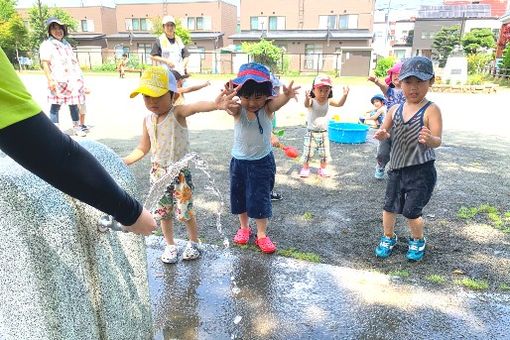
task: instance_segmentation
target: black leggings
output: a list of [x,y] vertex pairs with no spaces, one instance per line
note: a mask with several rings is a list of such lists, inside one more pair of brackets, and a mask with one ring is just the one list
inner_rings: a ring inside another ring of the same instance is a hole
[[56,188],[112,216],[122,224],[128,226],[134,224],[142,210],[141,204],[119,187],[113,179],[93,156],[70,137],[62,133],[42,112],[34,116],[0,130],[0,149],[25,168],[38,176]]

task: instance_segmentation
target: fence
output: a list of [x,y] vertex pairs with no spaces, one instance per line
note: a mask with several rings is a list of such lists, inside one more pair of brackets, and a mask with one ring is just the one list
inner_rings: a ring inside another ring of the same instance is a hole
[[506,68],[491,66],[486,71],[487,74],[491,75],[496,78],[502,78],[506,79],[510,78],[510,68]]
[[[276,67],[273,72],[281,74],[311,74],[326,73],[334,76],[347,75],[354,75],[365,76],[369,73],[370,53],[362,59],[348,60],[349,53],[338,53],[328,54],[324,53],[294,54],[284,53],[278,61]],[[241,64],[251,61],[249,56],[244,53],[227,53],[219,51],[212,52],[210,51],[204,52],[190,51],[188,71],[192,73],[200,73],[227,74],[236,73]],[[122,56],[114,50],[99,49],[95,51],[76,51],[77,56],[81,66],[88,69],[94,69],[101,68],[108,69],[103,65],[109,65],[114,67]],[[147,65],[151,65],[150,51],[129,51],[130,67],[135,68],[143,68]],[[356,61],[361,65],[355,65]]]

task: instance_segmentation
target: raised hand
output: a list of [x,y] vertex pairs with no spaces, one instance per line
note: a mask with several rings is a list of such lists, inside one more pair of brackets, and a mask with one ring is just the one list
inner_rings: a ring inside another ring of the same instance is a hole
[[238,108],[240,104],[238,102],[234,97],[236,97],[239,86],[238,86],[231,90],[225,89],[219,94],[215,100],[216,108],[219,110],[224,110],[231,115],[235,115],[234,114],[231,110],[231,109]]
[[386,129],[380,128],[382,129],[377,130],[374,135],[374,138],[380,141],[390,138],[390,134],[388,133]]
[[350,91],[350,88],[348,86],[344,86],[343,89],[343,93],[346,97],[349,93]]
[[291,81],[288,86],[283,85],[283,94],[290,99],[290,98],[294,98],[297,102],[297,94],[299,93],[296,91],[302,87],[300,86],[293,87],[294,81]]

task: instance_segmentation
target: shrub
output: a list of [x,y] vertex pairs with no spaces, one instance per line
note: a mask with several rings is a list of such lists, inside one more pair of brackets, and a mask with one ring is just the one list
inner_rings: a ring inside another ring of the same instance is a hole
[[375,75],[378,77],[385,77],[387,74],[387,70],[391,68],[394,64],[396,60],[394,57],[390,56],[378,59],[376,64],[375,71]]
[[493,59],[493,55],[491,54],[485,54],[481,53],[479,54],[470,54],[467,56],[468,66],[468,74],[472,75],[473,74],[478,74],[483,72]]
[[468,85],[482,85],[484,82],[483,75],[479,74],[473,74],[468,77]]

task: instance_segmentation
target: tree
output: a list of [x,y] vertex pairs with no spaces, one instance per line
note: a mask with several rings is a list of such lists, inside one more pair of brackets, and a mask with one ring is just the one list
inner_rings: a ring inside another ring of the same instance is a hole
[[67,26],[68,33],[76,30],[77,26],[77,22],[72,17],[69,13],[59,8],[50,8],[46,5],[41,4],[41,0],[37,0],[36,4],[28,10],[30,28],[29,41],[29,45],[32,50],[37,50],[42,42],[48,37],[48,34],[46,24],[46,20],[51,17],[56,17]]
[[282,58],[282,54],[283,52],[281,48],[275,45],[272,41],[268,41],[262,38],[259,42],[255,43],[251,43],[243,42],[241,47],[243,51],[249,55],[254,61],[266,65],[273,72],[277,71],[278,67],[278,64]]
[[17,60],[20,51],[25,51],[27,48],[27,32],[22,19],[16,11],[15,8],[15,0],[0,0],[0,45],[10,60],[13,61]]
[[460,26],[458,25],[448,27],[444,27],[435,35],[434,40],[432,45],[433,51],[432,50],[433,59],[439,61],[439,67],[444,67],[446,63],[448,57],[456,46],[460,45]]
[[510,75],[510,44],[507,44],[507,45],[503,53],[503,59],[502,57],[501,67],[505,69],[504,73],[508,75],[509,73]]
[[[190,33],[188,29],[183,26],[180,20],[176,18],[175,21],[176,28],[175,29],[175,35],[179,37],[182,41],[184,45],[188,45],[192,42]],[[156,17],[151,20],[152,26],[153,27],[152,31],[154,35],[160,36],[163,32],[162,18],[160,17]]]
[[464,51],[468,54],[474,54],[481,51],[483,49],[490,49],[495,48],[496,44],[494,36],[491,30],[487,28],[481,29],[474,29],[466,34],[464,36],[461,41]]

